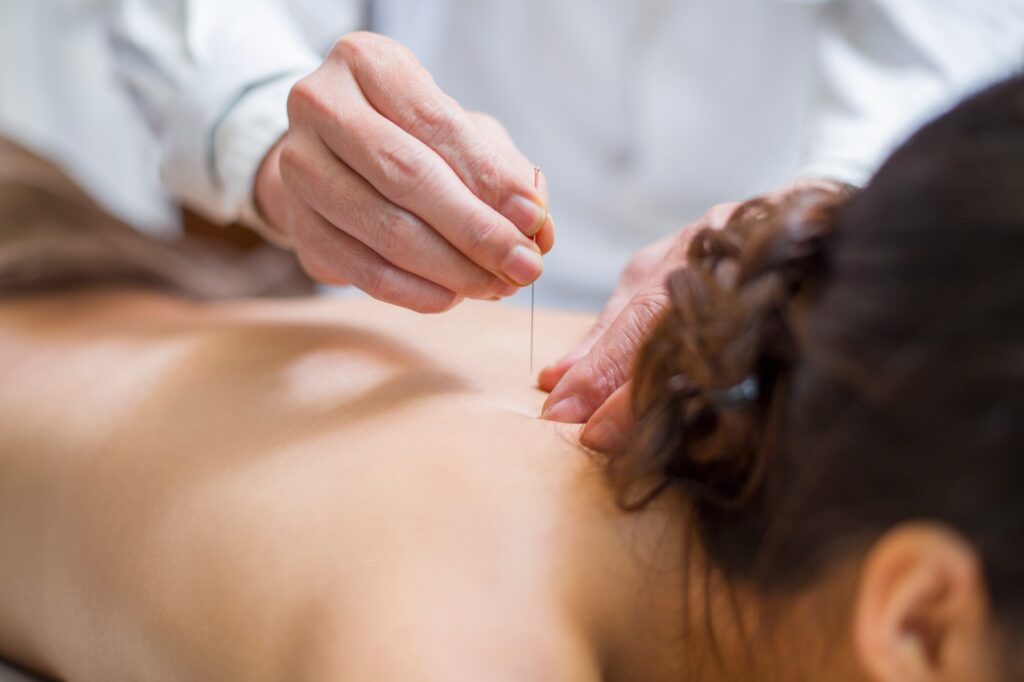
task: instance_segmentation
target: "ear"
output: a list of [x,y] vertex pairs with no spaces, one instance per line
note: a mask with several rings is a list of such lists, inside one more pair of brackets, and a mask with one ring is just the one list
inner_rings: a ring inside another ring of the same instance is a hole
[[862,569],[854,613],[854,646],[861,665],[873,682],[945,682],[993,679],[994,658],[990,635],[988,599],[980,562],[972,546],[955,533],[937,524],[915,523],[900,526],[890,531],[871,548]]

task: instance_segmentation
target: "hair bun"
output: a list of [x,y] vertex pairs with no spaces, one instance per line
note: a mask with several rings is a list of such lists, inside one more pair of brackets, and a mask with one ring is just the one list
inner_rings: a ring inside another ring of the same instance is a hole
[[632,507],[644,504],[670,483],[679,482],[692,489],[700,502],[724,509],[741,507],[757,493],[768,449],[762,446],[770,413],[797,350],[790,323],[792,302],[824,269],[824,246],[834,227],[836,210],[848,192],[833,186],[826,188],[817,185],[774,199],[756,199],[739,206],[723,229],[702,229],[690,243],[688,267],[672,273],[667,284],[672,304],[639,356],[634,379],[633,404],[637,425],[632,448],[610,465],[624,505]]

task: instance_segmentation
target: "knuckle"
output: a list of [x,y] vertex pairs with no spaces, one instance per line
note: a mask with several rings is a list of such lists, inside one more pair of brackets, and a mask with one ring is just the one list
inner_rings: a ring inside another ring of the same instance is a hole
[[628,309],[630,318],[629,323],[622,330],[624,338],[630,349],[637,349],[645,340],[649,333],[668,308],[670,304],[670,296],[667,290],[662,286],[644,288],[633,297]]
[[294,84],[289,92],[287,100],[287,109],[289,118],[293,120],[300,117],[304,111],[313,106],[318,98],[317,91],[310,76],[301,79]]
[[478,151],[472,161],[470,171],[473,183],[483,191],[495,190],[505,184],[506,180],[503,163],[496,151],[485,148]]
[[407,245],[413,242],[418,220],[406,211],[399,209],[389,209],[384,211],[378,222],[375,237],[376,250],[383,255],[390,255],[405,249]]
[[476,213],[469,222],[466,231],[468,235],[467,244],[468,253],[481,257],[489,253],[496,251],[501,242],[499,225],[498,221],[486,216]]
[[670,296],[666,288],[660,285],[645,287],[637,293],[632,302],[635,313],[642,322],[652,323],[661,316],[668,307],[670,302]]
[[578,394],[593,408],[597,407],[623,383],[624,378],[623,371],[613,359],[606,354],[591,352],[585,360],[571,370],[579,384]]
[[365,31],[355,31],[345,35],[335,42],[329,53],[330,58],[336,59],[345,62],[357,61],[366,56],[368,52],[374,49],[376,41],[372,33]]
[[419,193],[432,179],[432,171],[427,148],[418,148],[408,143],[383,147],[379,150],[377,158],[385,193],[400,202]]
[[292,125],[298,125],[311,120],[315,121],[320,117],[331,115],[333,111],[330,102],[324,95],[325,90],[319,86],[314,74],[299,81],[290,89],[287,101],[287,111],[289,120]]
[[445,101],[445,98],[439,98],[417,97],[412,100],[408,106],[406,117],[409,127],[409,132],[429,145],[441,144],[452,135],[457,117],[457,112],[453,103]]

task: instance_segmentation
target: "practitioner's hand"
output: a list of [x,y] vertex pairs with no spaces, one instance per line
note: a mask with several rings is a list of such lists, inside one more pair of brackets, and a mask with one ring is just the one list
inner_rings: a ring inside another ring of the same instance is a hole
[[583,434],[583,444],[601,451],[617,451],[626,440],[632,425],[629,401],[629,379],[636,353],[668,306],[668,294],[665,283],[670,273],[685,265],[688,246],[694,234],[706,227],[722,227],[738,204],[722,204],[714,207],[696,222],[638,252],[627,265],[613,294],[581,344],[560,360],[542,371],[539,378],[540,387],[551,392],[544,406],[543,415],[546,419],[571,423],[588,422]]
[[533,165],[522,156],[499,123],[488,117],[466,112],[450,97],[443,93],[409,50],[386,37],[358,32],[339,40],[321,67],[294,87],[288,101],[290,129],[264,160],[256,180],[256,202],[270,223],[284,235],[309,273],[323,283],[350,283],[377,298],[425,313],[447,310],[465,297],[491,299],[510,295],[542,274],[542,257],[553,245],[553,224],[548,216],[546,184],[535,190]]
[[[732,203],[715,206],[696,222],[686,227],[677,234],[655,243],[636,254],[625,270],[613,295],[582,344],[553,365],[543,370],[539,379],[540,387],[551,392],[544,406],[543,416],[554,421],[577,423],[587,422],[582,438],[585,446],[611,453],[625,446],[632,426],[629,390],[629,382],[636,353],[670,303],[665,283],[670,272],[686,265],[686,254],[694,234],[707,227],[719,229],[725,225],[739,204]],[[777,202],[793,193],[824,186],[837,190],[839,186],[817,181],[793,183],[763,198]]]

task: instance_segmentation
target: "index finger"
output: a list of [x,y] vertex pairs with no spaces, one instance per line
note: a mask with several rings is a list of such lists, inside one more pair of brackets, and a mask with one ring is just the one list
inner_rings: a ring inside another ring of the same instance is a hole
[[533,187],[531,174],[525,173],[495,148],[456,101],[441,90],[427,71],[407,48],[387,38],[367,34],[340,42],[339,49],[345,50],[358,86],[376,110],[441,156],[476,196],[511,222],[525,235],[533,236],[545,226],[548,214],[546,197]]
[[580,423],[587,421],[615,391],[629,379],[633,369],[635,357],[639,348],[669,305],[669,294],[663,286],[647,288],[635,295],[586,355],[568,370],[554,388],[544,404],[542,417],[557,422]]
[[[527,159],[513,142],[506,129],[494,117],[477,112],[469,114],[473,123],[484,135],[496,150],[516,167],[517,172],[523,173],[525,177],[537,176],[537,181],[534,186],[546,202],[549,196],[547,179],[542,170]],[[549,212],[542,228],[532,237],[545,255],[552,249],[555,239],[554,221]]]

